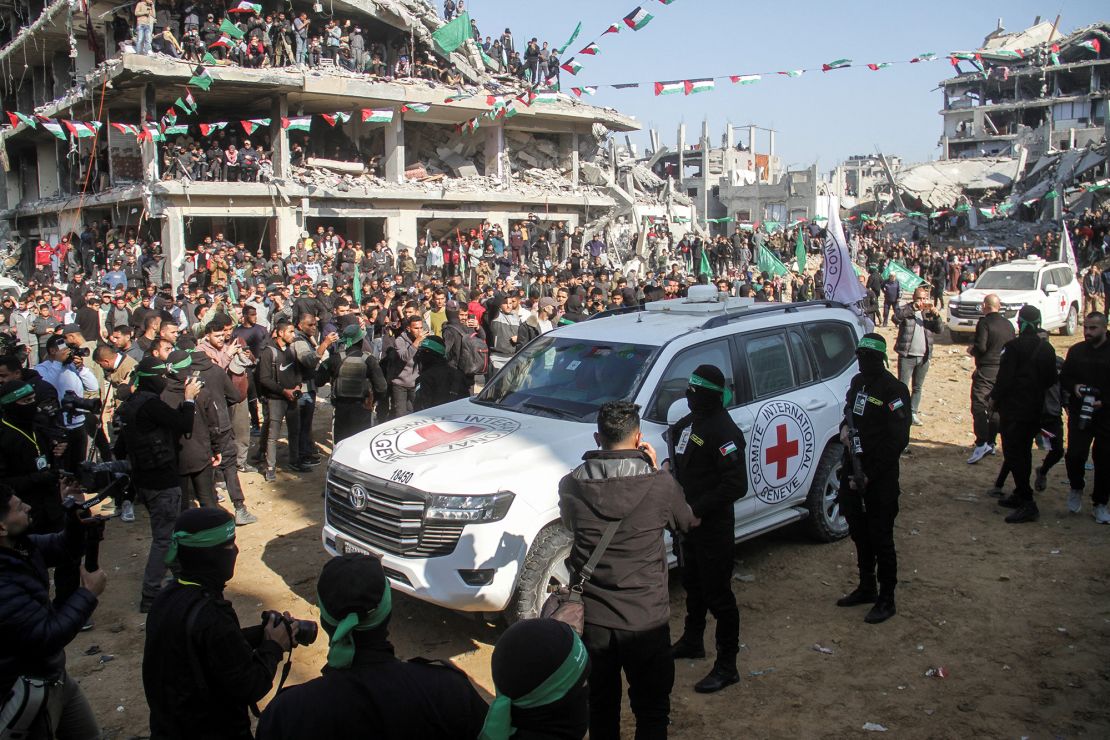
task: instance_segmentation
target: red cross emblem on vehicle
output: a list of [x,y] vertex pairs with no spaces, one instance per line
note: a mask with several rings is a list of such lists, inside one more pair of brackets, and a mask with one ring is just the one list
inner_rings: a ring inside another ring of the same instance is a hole
[[777,479],[785,478],[789,460],[799,454],[799,445],[798,440],[788,440],[787,425],[779,424],[776,429],[776,440],[775,445],[765,448],[765,463],[776,466],[775,474]]
[[425,441],[404,449],[408,453],[421,453],[442,445],[450,444],[461,441],[474,435],[487,431],[485,427],[474,425],[465,426],[453,432],[448,432],[436,424],[432,424],[412,431]]

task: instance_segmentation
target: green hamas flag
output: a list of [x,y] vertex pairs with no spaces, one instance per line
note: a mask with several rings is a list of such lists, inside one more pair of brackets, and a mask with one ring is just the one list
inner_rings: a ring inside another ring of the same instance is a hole
[[362,295],[362,289],[360,272],[358,264],[356,262],[352,284],[352,296],[355,302],[356,307],[361,305]]
[[222,20],[222,21],[219,27],[220,32],[225,34],[237,40],[243,38],[244,34],[236,25],[226,18]]
[[773,277],[788,274],[788,270],[778,258],[769,250],[765,247],[760,246],[758,254],[758,268],[761,273],[766,273]]
[[438,47],[445,53],[449,54],[465,44],[466,40],[472,36],[472,31],[469,13],[463,12],[450,22],[446,24],[432,34],[433,39]]
[[699,276],[703,274],[712,277],[712,271],[705,247],[701,251],[701,257],[698,272]]
[[885,279],[892,273],[895,275],[902,289],[906,291],[911,291],[926,282],[924,280],[901,264],[896,261],[891,261],[881,275]]
[[804,239],[803,229],[800,226],[797,230],[797,237],[795,251],[795,255],[798,267],[798,272],[804,272],[807,264],[807,254]]
[[561,56],[572,43],[576,40],[580,33],[582,28],[582,22],[579,22],[568,41],[562,46],[557,49],[557,53]]

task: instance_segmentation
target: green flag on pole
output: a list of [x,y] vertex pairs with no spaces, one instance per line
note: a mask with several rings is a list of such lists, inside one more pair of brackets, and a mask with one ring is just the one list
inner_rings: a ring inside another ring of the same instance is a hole
[[228,301],[231,306],[234,306],[238,304],[237,279],[233,274],[228,281],[227,290]]
[[432,37],[438,47],[445,53],[449,54],[465,44],[466,40],[472,36],[472,31],[469,13],[463,12],[450,22],[433,32]]
[[926,282],[923,279],[898,262],[892,260],[887,266],[882,275],[884,280],[892,273],[895,275],[902,289],[906,291],[912,291]]
[[362,293],[362,289],[360,272],[358,264],[356,262],[355,266],[352,284],[352,296],[356,303],[356,307],[361,305]]
[[758,268],[761,273],[766,273],[772,277],[788,274],[788,270],[778,258],[769,250],[765,247],[761,246],[758,253]]
[[698,271],[699,276],[703,274],[712,277],[712,271],[705,247],[701,251],[701,256],[700,265]]
[[801,273],[805,271],[807,262],[807,251],[805,245],[803,230],[800,226],[797,230],[797,235],[795,251],[795,255],[798,267],[798,272]]

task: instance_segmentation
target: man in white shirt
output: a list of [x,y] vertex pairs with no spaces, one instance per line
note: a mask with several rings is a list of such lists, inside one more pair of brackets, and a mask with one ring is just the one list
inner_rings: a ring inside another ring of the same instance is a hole
[[[38,365],[36,369],[41,377],[55,388],[60,402],[70,392],[83,399],[89,394],[99,394],[99,383],[90,369],[84,366],[84,358],[75,356],[72,349],[63,336],[53,336],[46,343],[46,360]],[[81,413],[62,413],[62,422],[67,432],[66,438],[67,448],[62,462],[64,471],[76,472],[79,463],[85,460],[88,442],[88,435],[85,430],[85,415]]]

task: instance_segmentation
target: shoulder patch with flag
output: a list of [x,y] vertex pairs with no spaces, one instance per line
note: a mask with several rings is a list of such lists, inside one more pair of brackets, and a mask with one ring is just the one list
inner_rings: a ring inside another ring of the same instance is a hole
[[888,406],[891,411],[896,411],[904,407],[903,400],[899,398],[889,403]]
[[731,454],[736,453],[738,449],[734,441],[729,441],[724,445],[719,448],[721,455],[726,457]]

